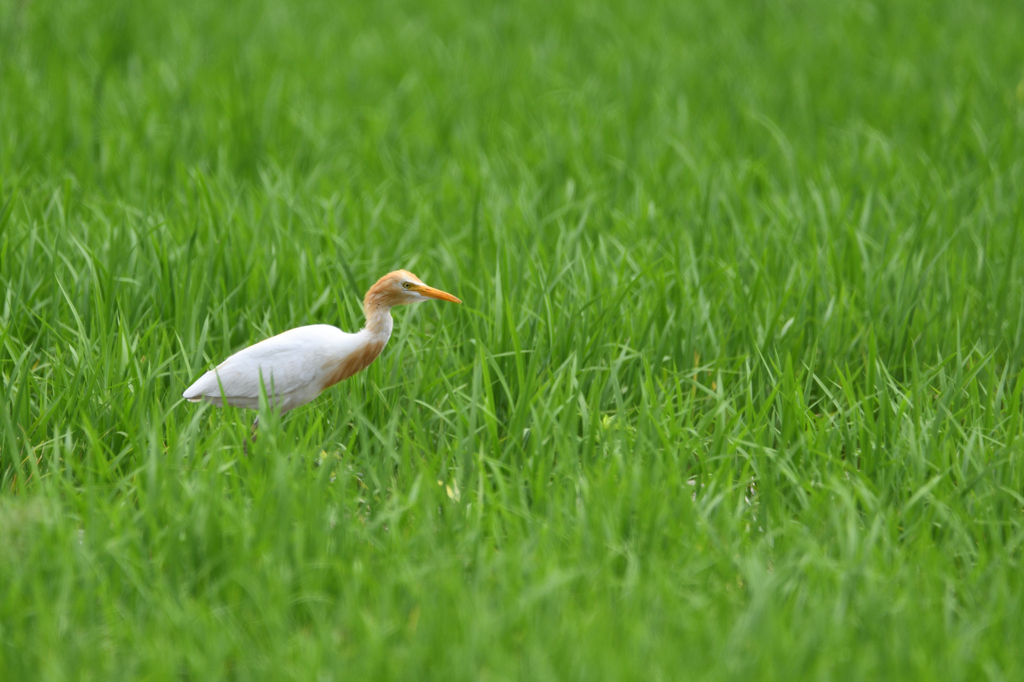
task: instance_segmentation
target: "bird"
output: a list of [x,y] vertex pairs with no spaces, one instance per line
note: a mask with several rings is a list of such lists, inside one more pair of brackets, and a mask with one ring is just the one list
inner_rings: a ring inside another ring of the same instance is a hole
[[[381,354],[393,331],[392,307],[423,302],[434,299],[458,303],[463,302],[453,295],[426,285],[416,276],[407,270],[396,270],[381,277],[366,293],[363,304],[366,324],[359,332],[349,333],[329,324],[317,324],[298,327],[268,338],[237,352],[204,374],[183,392],[182,397],[191,402],[207,402],[219,407],[225,405],[258,410],[262,384],[270,405],[282,414],[314,400],[325,390],[367,368]],[[259,418],[253,425],[254,440]]]

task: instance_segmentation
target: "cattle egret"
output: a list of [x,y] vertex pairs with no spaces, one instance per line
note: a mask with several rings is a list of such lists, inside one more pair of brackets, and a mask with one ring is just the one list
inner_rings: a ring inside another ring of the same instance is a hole
[[392,333],[393,323],[390,311],[393,306],[417,303],[432,299],[461,303],[455,296],[426,285],[410,272],[399,270],[383,276],[369,290],[364,298],[365,327],[356,333],[347,333],[331,325],[321,324],[298,327],[267,339],[239,351],[202,376],[183,393],[183,397],[192,402],[206,401],[217,406],[228,405],[252,409],[258,409],[262,382],[270,403],[284,413],[313,400],[328,388],[367,368],[383,350]]

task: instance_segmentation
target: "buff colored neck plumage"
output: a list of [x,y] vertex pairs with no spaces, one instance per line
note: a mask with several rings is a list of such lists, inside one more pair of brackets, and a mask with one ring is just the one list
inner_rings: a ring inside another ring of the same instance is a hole
[[379,304],[372,304],[368,301],[364,303],[364,311],[366,318],[366,323],[363,329],[376,337],[383,337],[385,341],[390,337],[393,327],[393,320],[390,312],[391,306]]
[[393,321],[390,311],[394,303],[388,275],[377,282],[367,293],[364,299],[364,313],[366,317],[366,324],[356,335],[362,338],[359,348],[329,363],[321,391],[365,369],[379,356],[389,339],[393,329]]

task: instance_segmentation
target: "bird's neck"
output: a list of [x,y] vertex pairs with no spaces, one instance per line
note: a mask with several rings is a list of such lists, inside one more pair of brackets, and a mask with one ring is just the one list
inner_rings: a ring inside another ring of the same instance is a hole
[[368,301],[364,306],[364,310],[366,317],[366,324],[363,329],[370,334],[381,339],[386,343],[392,332],[393,326],[393,321],[390,311],[391,306],[377,304]]

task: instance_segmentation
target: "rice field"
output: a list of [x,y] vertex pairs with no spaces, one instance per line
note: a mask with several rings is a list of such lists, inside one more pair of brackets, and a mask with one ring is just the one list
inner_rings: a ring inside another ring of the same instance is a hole
[[[1024,36],[1024,17],[1014,1],[652,2],[349,2],[0,0],[0,680],[1016,680],[1024,678]],[[231,352],[295,326],[325,322],[353,332],[362,325],[362,294],[379,276],[402,267],[465,301],[397,310],[393,339],[371,368],[285,416],[261,410],[259,440],[243,454],[254,412],[187,404],[181,391]]]

